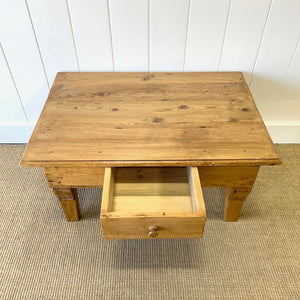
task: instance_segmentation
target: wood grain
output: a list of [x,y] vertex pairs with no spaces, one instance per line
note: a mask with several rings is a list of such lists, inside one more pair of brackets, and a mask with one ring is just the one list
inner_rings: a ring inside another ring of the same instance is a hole
[[224,213],[224,220],[227,222],[233,222],[237,221],[240,214],[241,209],[244,203],[244,202],[251,191],[252,187],[247,187],[249,188],[228,188],[225,200]]
[[[103,187],[104,169],[105,168],[91,167],[44,167],[43,169],[48,182],[49,186],[53,188],[76,187]],[[198,170],[202,187],[247,187],[254,183],[259,167],[248,166],[222,167],[210,166],[208,167],[199,167]],[[147,177],[148,183],[149,186],[153,181],[152,193],[155,193],[156,183],[155,185],[156,176],[160,176],[162,182],[164,182],[164,175],[168,173],[168,181],[165,185],[164,191],[168,193],[177,189],[177,193],[181,193],[186,194],[187,187],[184,181],[185,176],[184,167],[182,172],[176,172],[176,177],[168,169],[168,167],[161,168],[147,167],[142,167],[138,169],[142,177]],[[115,192],[117,196],[120,193],[124,194],[132,192],[129,188],[130,184],[130,177],[127,176],[131,168],[124,168],[119,169]],[[147,192],[144,188],[143,184],[141,181],[139,187],[141,194],[142,191]]]
[[77,187],[75,188],[84,187],[102,187],[103,183],[104,173],[104,168],[89,167],[78,167],[80,168],[72,167],[65,168],[61,167],[44,167],[43,170],[48,182],[49,186],[53,188],[58,188]]
[[65,189],[53,189],[54,194],[58,199],[61,205],[67,221],[78,221],[80,218],[80,211],[79,207],[77,190],[73,188],[74,189],[69,189],[63,188]]
[[280,161],[243,77],[240,72],[208,73],[75,73],[58,73],[38,123],[28,144],[21,163],[24,166],[82,166],[92,165],[102,167],[107,166],[188,165],[192,166],[227,165],[246,165],[279,164]]
[[174,194],[170,196],[162,195],[154,195],[150,194],[146,195],[128,196],[114,196],[113,203],[113,211],[119,213],[125,212],[125,213],[129,211],[138,213],[143,212],[150,212],[157,211],[155,212],[168,211],[188,211],[188,212],[192,211],[192,203],[190,195],[177,195],[175,190]]
[[218,184],[214,186],[223,186],[227,188],[224,209],[224,220],[227,222],[234,222],[238,220],[243,204],[247,197],[251,191],[256,179],[260,167],[236,167],[234,168],[215,168],[216,170],[212,172],[206,168],[204,169],[203,176],[205,178],[203,181],[210,186],[214,183],[214,182]]
[[[127,168],[126,172],[127,176],[123,176],[124,172],[123,168],[106,168],[105,172],[101,212],[100,219],[104,238],[170,238],[189,237],[196,238],[202,237],[206,218],[206,213],[201,188],[198,172],[197,168],[188,168],[190,175],[188,178],[187,168],[163,168],[160,174],[158,168],[146,168],[147,170],[143,175],[139,170],[142,168]],[[174,185],[174,178],[182,178],[187,188],[184,195],[176,189],[171,193],[170,187]],[[118,189],[119,184],[125,185],[129,184],[129,188]],[[149,234],[149,228],[156,227],[155,233]],[[167,194],[164,190],[167,184]],[[152,190],[153,185],[157,186]],[[118,175],[120,170],[121,176]],[[140,188],[142,183],[143,189]],[[117,189],[117,196],[115,192]]]
[[255,181],[257,174],[259,170],[259,167],[246,167],[237,166],[233,167],[199,167],[198,169],[202,187],[243,187],[247,188],[253,185]]
[[113,204],[113,195],[115,180],[115,173],[113,168],[106,168],[105,171],[103,186],[102,200],[101,209],[101,215],[105,215],[112,210]]
[[158,226],[158,235],[154,238],[202,238],[203,234],[204,222],[197,217],[194,218],[181,216],[180,219],[175,216],[169,217],[161,214],[161,217],[157,216],[151,217],[149,216],[123,219],[118,217],[112,218],[102,219],[101,224],[104,239],[143,239],[152,238],[148,236],[150,226]]
[[[144,167],[136,168],[137,176],[132,177],[132,168],[119,168],[115,178],[114,191],[114,196],[128,196],[130,197],[139,195],[145,200],[145,196],[149,196],[149,190],[151,190],[151,195],[170,196],[175,194],[182,197],[178,199],[182,211],[186,204],[180,204],[184,200],[184,196],[188,195],[190,190],[187,184],[187,180],[185,168],[177,168],[177,172],[172,172],[173,168],[165,167],[164,168]],[[236,201],[245,201],[247,196],[245,193],[243,199],[237,200],[236,195],[232,193],[232,189],[251,189],[258,173],[259,167],[251,167],[247,166],[243,167],[238,166],[232,167],[198,167],[202,187],[226,187],[228,190],[225,203],[225,220],[230,221],[237,220],[243,203]],[[91,167],[83,168],[65,168],[58,167],[54,168],[43,168],[50,187],[56,188],[77,187],[103,187],[104,168]],[[132,206],[133,210],[137,210],[137,198]],[[160,178],[160,184],[157,183],[157,178]],[[118,201],[119,205],[123,201]],[[164,188],[161,188],[162,183]]]

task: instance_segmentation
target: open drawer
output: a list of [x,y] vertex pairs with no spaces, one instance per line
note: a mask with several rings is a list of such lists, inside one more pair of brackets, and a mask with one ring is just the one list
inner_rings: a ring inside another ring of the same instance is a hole
[[144,167],[138,168],[134,167],[126,168],[106,168],[104,178],[101,212],[100,219],[104,238],[109,239],[157,238],[202,238],[204,227],[206,219],[206,214],[198,171],[197,167]]

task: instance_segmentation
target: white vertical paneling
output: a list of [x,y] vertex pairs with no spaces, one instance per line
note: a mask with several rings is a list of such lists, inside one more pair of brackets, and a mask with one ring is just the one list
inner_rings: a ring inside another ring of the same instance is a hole
[[272,112],[275,109],[274,104],[278,99],[282,89],[282,85],[286,76],[290,62],[292,58],[300,36],[300,1],[296,0],[273,0],[268,21],[266,27],[262,42],[254,69],[253,78],[250,87],[259,108],[266,121],[273,121]]
[[77,52],[79,65],[81,71],[113,71],[113,67],[111,47],[110,31],[108,13],[107,0],[91,0],[87,1],[83,0],[68,0],[69,7]]
[[292,58],[286,74],[284,82],[281,87],[282,87],[279,97],[278,101],[272,101],[272,109],[264,111],[264,115],[267,120],[271,120],[270,124],[277,124],[281,124],[300,125],[300,42],[298,41],[297,47],[296,47]]
[[17,86],[20,95],[30,122],[35,122],[39,115],[47,96],[49,89],[47,81],[31,24],[25,1],[11,0],[5,2],[5,5],[1,5],[0,14],[0,39],[9,63],[10,68]]
[[1,43],[0,46],[0,124],[15,123],[27,123],[26,118],[16,89],[13,80],[9,71],[9,68],[6,61],[5,56],[2,50]]
[[148,0],[108,0],[109,6],[111,27],[113,50],[114,62],[116,71],[148,71]]
[[188,31],[185,66],[185,71],[217,71],[218,69],[224,35],[230,2],[230,0],[191,0],[190,21]]
[[51,86],[57,72],[62,71],[78,71],[78,67],[76,57],[76,53],[73,42],[72,33],[66,0],[28,0],[28,3],[31,15],[37,38],[46,70],[49,80]]
[[238,0],[231,0],[231,7],[227,25],[219,71],[243,71],[247,82],[249,82],[251,77],[252,72],[259,47],[267,19],[268,13],[270,8],[271,0],[267,0],[263,1],[259,0],[246,0],[242,1]]
[[150,3],[150,71],[183,71],[184,66],[185,52],[186,38],[188,22],[189,6],[189,0],[166,0],[162,1],[158,0],[151,0]]
[[287,73],[281,95],[280,100],[285,101],[288,99],[299,103],[298,114],[298,120],[299,122],[300,114],[300,61],[300,40],[298,40],[298,43],[296,48],[288,70]]
[[[39,115],[55,76],[58,71],[207,71],[242,70],[264,119],[272,131],[272,136],[275,141],[299,142],[299,133],[296,133],[300,120],[300,0],[292,0],[127,0],[0,0],[0,99],[0,142],[26,141]],[[288,134],[289,128],[293,132]]]

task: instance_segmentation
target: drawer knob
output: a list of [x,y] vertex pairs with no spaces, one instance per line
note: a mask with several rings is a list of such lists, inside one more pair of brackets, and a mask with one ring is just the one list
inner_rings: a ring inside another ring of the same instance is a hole
[[149,231],[148,235],[151,237],[155,237],[159,234],[157,233],[158,227],[156,226],[151,226],[149,227]]

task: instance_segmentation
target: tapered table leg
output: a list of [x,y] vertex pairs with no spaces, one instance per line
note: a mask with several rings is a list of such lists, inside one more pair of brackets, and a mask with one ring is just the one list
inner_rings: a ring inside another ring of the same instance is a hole
[[78,221],[80,218],[80,211],[78,201],[77,189],[75,188],[70,188],[58,189],[54,188],[53,191],[54,195],[58,198],[61,205],[66,218],[69,221]]
[[248,188],[227,188],[227,192],[225,201],[224,214],[224,220],[228,222],[233,222],[238,220],[240,212],[244,202],[251,191],[252,190],[252,186]]

